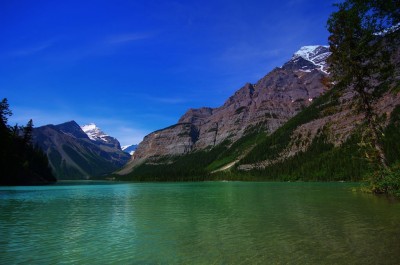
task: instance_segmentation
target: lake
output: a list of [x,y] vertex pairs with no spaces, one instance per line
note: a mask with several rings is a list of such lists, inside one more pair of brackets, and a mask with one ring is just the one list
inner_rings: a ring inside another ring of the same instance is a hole
[[26,187],[0,187],[0,264],[400,264],[400,203],[371,195],[352,191],[359,183],[333,183],[209,182],[187,183],[121,183],[99,182],[62,182],[52,186]]

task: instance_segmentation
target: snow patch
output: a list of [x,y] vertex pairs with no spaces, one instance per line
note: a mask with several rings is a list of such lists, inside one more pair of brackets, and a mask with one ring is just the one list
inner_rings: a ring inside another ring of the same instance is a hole
[[326,59],[330,56],[331,52],[328,50],[329,46],[317,45],[312,45],[308,46],[304,46],[302,47],[293,55],[292,60],[295,61],[299,59],[300,57],[308,61],[309,61],[318,67],[321,72],[327,73],[327,68]]
[[296,57],[302,57],[307,60],[312,60],[312,56],[315,54],[317,49],[321,47],[329,48],[328,47],[328,46],[315,45],[312,45],[308,46],[304,46],[299,49],[294,55]]
[[108,137],[110,136],[106,134],[98,127],[93,123],[92,123],[85,125],[81,126],[81,128],[88,136],[91,140],[96,141],[100,141],[108,143],[109,141]]
[[133,155],[136,150],[138,146],[139,145],[135,145],[135,144],[133,145],[129,145],[123,146],[121,147],[122,151],[123,151],[130,154],[131,155]]
[[91,131],[91,130],[95,130],[97,128],[96,124],[92,123],[85,125],[81,127],[84,132]]
[[376,33],[373,34],[376,36],[384,36],[389,33],[392,33],[400,29],[400,21],[399,23],[389,28],[388,28]]

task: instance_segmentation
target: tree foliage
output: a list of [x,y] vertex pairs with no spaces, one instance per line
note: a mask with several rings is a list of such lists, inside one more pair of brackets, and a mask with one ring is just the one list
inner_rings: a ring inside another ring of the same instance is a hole
[[335,6],[339,7],[337,12],[332,13],[328,21],[328,29],[330,33],[329,42],[332,53],[329,59],[331,74],[337,88],[351,88],[356,92],[358,101],[357,107],[365,116],[365,131],[362,138],[364,143],[372,151],[366,154],[373,162],[379,164],[383,168],[388,167],[381,141],[382,132],[377,120],[377,116],[374,110],[374,101],[378,98],[395,83],[395,72],[396,66],[393,58],[398,48],[400,37],[400,0],[347,0]]
[[0,123],[2,126],[6,126],[4,125],[7,124],[8,120],[8,116],[11,116],[12,114],[12,113],[9,108],[8,100],[5,97],[0,103]]
[[47,157],[39,147],[32,145],[33,122],[30,120],[25,127],[18,127],[16,124],[13,128],[7,124],[8,118],[12,113],[9,108],[7,99],[3,99],[0,104],[0,185],[26,185],[45,184],[57,181],[56,180],[51,171]]

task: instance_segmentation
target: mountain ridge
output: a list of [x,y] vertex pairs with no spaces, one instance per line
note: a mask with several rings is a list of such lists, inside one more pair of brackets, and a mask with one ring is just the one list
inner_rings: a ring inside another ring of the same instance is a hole
[[121,150],[119,143],[116,139],[111,137],[105,139],[111,139],[112,143],[102,140],[92,140],[74,120],[56,125],[46,125],[33,129],[33,140],[48,156],[50,165],[55,175],[59,179],[87,179],[95,177],[100,177],[111,173],[124,165],[128,161],[130,156]]
[[304,47],[294,54],[291,59],[281,67],[277,67],[254,84],[248,83],[238,90],[218,108],[205,107],[197,109],[190,109],[180,118],[176,124],[156,131],[145,136],[127,166],[118,173],[127,174],[137,165],[150,158],[155,157],[187,154],[191,152],[210,149],[226,141],[234,142],[242,137],[247,131],[256,129],[269,133],[273,132],[301,110],[311,104],[313,99],[320,96],[328,90],[328,85],[323,81],[328,75],[322,70],[323,64],[321,60],[313,62],[314,58],[325,58],[329,51],[326,46],[316,45],[312,49]]
[[[269,180],[292,181],[300,180],[325,181],[361,181],[371,170],[371,165],[365,158],[366,147],[362,138],[363,113],[358,111],[357,94],[350,88],[339,88],[330,82],[330,77],[321,68],[325,63],[318,60],[315,65],[308,56],[293,55],[291,59],[282,66],[274,69],[255,84],[248,83],[238,90],[218,108],[208,108],[190,109],[179,119],[178,123],[147,135],[128,164],[113,176],[119,180],[152,181],[193,181],[216,180],[249,180],[262,181]],[[390,164],[398,162],[400,145],[400,86],[395,82],[383,90],[373,105],[384,136],[384,149]],[[396,72],[399,77],[400,48],[391,59],[397,67]],[[319,54],[314,54],[314,58],[326,60],[326,49]],[[224,134],[232,123],[231,130],[237,134],[224,138]],[[222,119],[225,123],[212,122],[215,117]],[[242,118],[238,124],[234,124],[238,117]]]

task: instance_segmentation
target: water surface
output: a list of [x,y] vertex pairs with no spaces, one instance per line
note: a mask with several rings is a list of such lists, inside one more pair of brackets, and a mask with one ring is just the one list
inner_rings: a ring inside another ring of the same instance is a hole
[[30,187],[0,187],[0,264],[199,264],[400,264],[400,204],[370,195],[351,191],[358,184],[344,183],[259,183],[237,182],[173,183],[108,183],[88,182],[84,183],[65,182],[52,186]]

